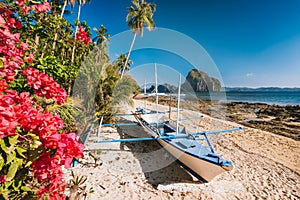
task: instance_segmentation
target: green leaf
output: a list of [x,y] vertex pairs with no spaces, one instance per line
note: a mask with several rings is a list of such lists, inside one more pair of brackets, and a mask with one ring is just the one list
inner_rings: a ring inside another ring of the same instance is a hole
[[12,153],[7,154],[7,157],[6,164],[8,164],[12,162],[16,159],[16,155],[15,151],[12,151]]
[[17,159],[13,161],[8,170],[8,172],[6,176],[6,180],[9,181],[10,181],[14,178],[17,171],[19,167],[22,163],[22,160],[21,159]]
[[31,191],[31,189],[27,186],[21,186],[21,189],[24,191]]
[[17,145],[18,139],[19,136],[17,135],[15,136],[7,138],[9,139],[9,144],[12,146],[14,146],[16,143]]
[[4,64],[2,58],[0,58],[0,68],[3,68]]
[[0,171],[1,171],[4,165],[4,159],[0,153]]
[[10,154],[12,151],[14,147],[14,146],[7,147],[5,143],[4,139],[1,139],[0,141],[0,145],[2,149],[5,153]]
[[40,141],[38,136],[32,133],[28,133],[27,135],[31,137],[33,141],[34,142],[30,143],[30,149],[36,149],[37,148],[42,144],[41,141]]
[[33,162],[32,161],[28,161],[26,165],[24,166],[26,167],[30,166]]
[[1,187],[0,188],[0,199],[9,200],[9,197],[10,191],[11,190],[7,189],[12,182],[5,182],[3,186]]
[[18,153],[21,157],[26,158],[26,156],[22,153],[25,153],[27,150],[23,148],[19,147],[16,147],[16,149]]
[[14,179],[14,184],[12,185],[15,191],[18,191],[22,184],[22,181],[16,177]]

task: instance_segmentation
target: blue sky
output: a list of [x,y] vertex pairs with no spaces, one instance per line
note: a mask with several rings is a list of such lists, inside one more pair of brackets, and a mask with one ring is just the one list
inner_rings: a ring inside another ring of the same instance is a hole
[[[263,86],[300,87],[300,0],[294,0],[190,0],[181,1],[176,0],[148,0],[157,4],[157,10],[154,15],[156,26],[176,31],[197,42],[209,55],[215,66],[205,63],[194,63],[178,55],[174,57],[173,53],[148,49],[133,52],[131,58],[134,62],[133,68],[159,61],[163,65],[173,68],[185,76],[191,68],[196,67],[205,71],[211,75],[219,77],[214,72],[218,71],[225,86],[238,86],[259,87]],[[86,20],[91,27],[99,27],[101,23],[108,29],[109,33],[113,36],[129,29],[125,20],[127,13],[126,9],[130,4],[130,0],[94,0],[89,4],[83,6],[81,20]],[[131,38],[129,36],[124,45],[129,47]],[[120,48],[121,53],[126,53],[124,49]],[[146,36],[137,39],[142,41]],[[74,8],[74,18],[77,12]],[[196,52],[190,52],[191,56]],[[211,71],[209,68],[216,68]]]

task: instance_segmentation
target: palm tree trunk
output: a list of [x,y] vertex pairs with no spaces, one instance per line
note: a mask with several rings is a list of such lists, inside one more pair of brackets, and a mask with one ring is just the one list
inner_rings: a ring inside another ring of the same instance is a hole
[[61,13],[60,18],[62,18],[64,14],[67,3],[67,0],[65,0],[64,3]]
[[128,54],[126,58],[125,64],[124,64],[120,79],[122,79],[123,75],[124,75],[125,69],[128,63],[132,49],[135,42],[136,37],[137,33],[134,33],[134,36],[132,41],[130,47]]
[[40,39],[39,35],[36,34],[35,36],[34,45],[34,54],[36,54],[39,43],[39,39]]
[[43,50],[42,48],[41,58],[43,58],[47,47],[48,45],[47,40],[46,43],[44,45]]
[[[75,30],[74,39],[74,43],[72,51],[71,59],[71,63],[74,64],[75,55],[76,43],[76,35],[78,31],[78,24],[80,19],[81,9],[81,0],[80,1],[78,6],[78,10],[77,21]],[[71,93],[72,85],[72,81],[70,78],[68,88],[68,94],[70,97]]]
[[[56,31],[54,38],[54,42],[53,42],[51,54],[54,54],[54,49],[55,51],[56,43],[58,38],[58,34]],[[60,16],[60,19],[62,19],[64,14],[67,3],[67,0],[65,0],[64,3]],[[58,25],[57,29],[58,29],[61,27]]]
[[75,52],[76,44],[76,35],[78,31],[78,24],[80,19],[81,9],[81,0],[78,6],[78,9],[77,22],[75,30],[74,47],[73,45],[72,53],[71,62],[74,63]]
[[61,51],[61,59],[64,59],[65,52],[65,48],[63,47]]

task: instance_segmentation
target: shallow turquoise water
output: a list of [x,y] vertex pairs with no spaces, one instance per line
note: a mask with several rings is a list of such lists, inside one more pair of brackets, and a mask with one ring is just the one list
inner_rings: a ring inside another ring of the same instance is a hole
[[[289,91],[285,92],[284,91],[278,92],[271,92],[253,91],[249,92],[241,91],[239,92],[210,92],[212,93],[206,92],[200,92],[196,93],[197,97],[201,99],[208,99],[215,100],[228,101],[241,102],[260,103],[264,103],[274,105],[272,104],[279,105],[300,105],[300,92],[293,92]],[[188,94],[186,98],[187,98],[191,97]]]

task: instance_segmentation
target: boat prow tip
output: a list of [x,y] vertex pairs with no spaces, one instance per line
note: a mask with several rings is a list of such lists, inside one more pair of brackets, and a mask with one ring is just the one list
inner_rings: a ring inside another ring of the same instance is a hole
[[227,171],[229,171],[233,169],[233,165],[231,161],[223,160],[225,161],[223,161],[220,163],[222,168]]

